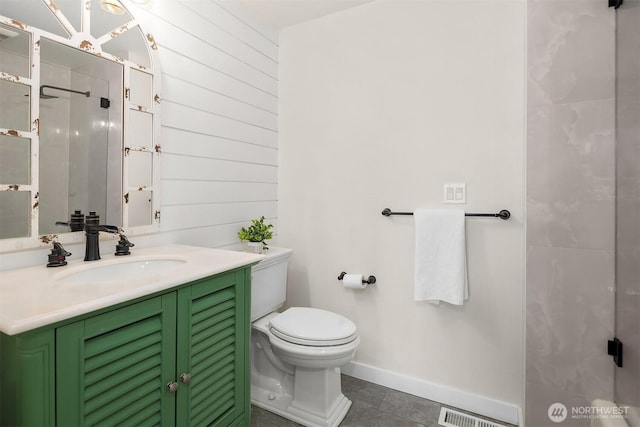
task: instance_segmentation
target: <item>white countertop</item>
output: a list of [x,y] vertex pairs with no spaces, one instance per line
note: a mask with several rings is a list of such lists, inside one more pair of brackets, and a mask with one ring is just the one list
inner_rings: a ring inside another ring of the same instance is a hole
[[[112,254],[102,256],[102,260],[86,262],[79,260],[72,260],[64,267],[47,268],[45,258],[41,266],[25,268],[0,272],[0,331],[8,335],[13,335],[67,319],[170,288],[202,278],[259,262],[265,256],[250,253],[179,245],[167,245],[150,248],[133,250],[131,255],[117,258]],[[178,260],[184,262],[166,272],[144,277],[119,279],[94,283],[79,282],[71,283],[63,278],[75,272],[117,264],[159,259],[164,260]]]

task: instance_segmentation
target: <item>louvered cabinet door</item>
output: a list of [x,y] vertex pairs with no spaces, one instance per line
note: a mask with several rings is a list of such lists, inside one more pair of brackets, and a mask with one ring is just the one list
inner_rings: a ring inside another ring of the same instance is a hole
[[175,393],[169,392],[165,384],[175,379],[175,349],[176,293],[173,292],[58,328],[56,349],[57,367],[56,390],[57,426],[157,426],[175,426]]
[[247,310],[249,297],[245,281],[248,269],[244,269],[201,281],[178,291],[177,367],[178,378],[183,374],[190,375],[190,379],[184,383],[179,380],[180,388],[177,394],[177,426],[212,426],[247,425],[249,412],[248,363],[248,334],[249,314]]

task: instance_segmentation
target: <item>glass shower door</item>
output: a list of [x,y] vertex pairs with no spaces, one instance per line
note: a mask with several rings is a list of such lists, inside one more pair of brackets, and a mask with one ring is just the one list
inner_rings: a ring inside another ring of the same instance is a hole
[[627,407],[629,426],[640,427],[640,0],[626,0],[616,13],[616,209],[616,335],[623,343],[623,366],[615,370],[615,401],[621,407]]

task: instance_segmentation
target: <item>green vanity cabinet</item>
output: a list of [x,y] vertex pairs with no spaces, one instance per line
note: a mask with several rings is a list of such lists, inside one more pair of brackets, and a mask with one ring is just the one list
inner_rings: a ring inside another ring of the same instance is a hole
[[[29,332],[12,337],[2,335],[1,424],[77,426],[101,425],[232,426],[250,424],[249,342],[250,280],[251,268],[247,267],[200,280],[150,297],[144,298],[67,323],[28,337]],[[6,378],[11,383],[5,383],[5,375],[11,366],[22,377],[30,376],[28,383],[18,387],[19,378]],[[16,350],[17,341],[24,334],[29,346]],[[13,410],[10,405],[15,402],[18,411],[14,414],[4,412]],[[31,408],[37,408],[37,414],[30,418]],[[12,393],[14,402],[4,401]],[[35,366],[35,374],[27,372]],[[7,346],[15,348],[5,352]]]

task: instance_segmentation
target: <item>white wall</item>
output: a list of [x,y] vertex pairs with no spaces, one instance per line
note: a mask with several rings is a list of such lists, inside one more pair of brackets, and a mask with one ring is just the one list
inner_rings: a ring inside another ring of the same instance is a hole
[[[251,219],[263,215],[276,226],[277,172],[278,33],[239,5],[231,2],[188,0],[167,1],[154,1],[143,7],[125,2],[145,31],[153,34],[158,45],[162,71],[162,102],[161,229],[159,235],[130,237],[138,247],[170,242],[215,247],[238,245],[237,231]],[[45,263],[48,249],[0,255],[0,270]],[[84,249],[82,245],[66,247],[74,254],[71,258],[82,258]],[[113,251],[113,242],[106,242],[102,253]]]
[[[356,322],[362,340],[355,362],[407,376],[434,390],[452,389],[521,406],[523,402],[523,270],[525,1],[378,1],[283,30],[280,35],[280,80],[278,197],[279,243],[295,250],[289,270],[288,305],[310,305],[341,313]],[[464,308],[413,301],[413,222],[411,217],[382,217],[382,208],[404,211],[422,207],[443,208],[443,182],[467,182],[467,212],[496,212],[503,208],[511,210],[512,219],[467,219],[468,264],[471,296]],[[345,290],[335,278],[342,271],[377,275],[378,283],[365,291]]]

